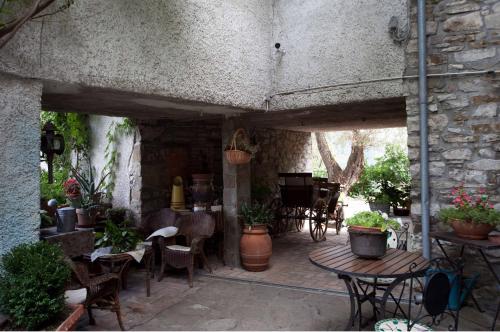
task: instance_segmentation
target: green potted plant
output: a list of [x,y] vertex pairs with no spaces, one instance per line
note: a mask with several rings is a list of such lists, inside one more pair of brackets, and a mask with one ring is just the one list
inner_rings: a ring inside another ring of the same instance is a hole
[[242,265],[246,270],[253,271],[263,271],[267,269],[272,252],[272,242],[268,232],[267,225],[273,220],[273,215],[269,208],[265,205],[256,202],[251,205],[244,203],[241,208],[241,216],[243,219],[244,224],[242,236],[240,240],[240,253]]
[[141,241],[140,237],[136,231],[128,226],[128,222],[124,221],[122,224],[118,225],[108,220],[105,225],[104,232],[96,232],[96,244],[95,242],[96,248],[111,247],[111,253],[116,254],[125,252],[135,250],[137,245]]
[[72,206],[75,207],[78,219],[78,227],[93,227],[95,224],[95,220],[99,206],[101,194],[102,194],[100,190],[104,183],[104,181],[109,173],[103,175],[96,185],[93,173],[93,168],[89,165],[88,172],[85,174],[74,168],[72,168],[73,178],[68,179],[64,184],[65,192]]
[[488,235],[496,226],[500,224],[500,212],[494,209],[493,205],[489,201],[489,197],[483,188],[479,189],[478,193],[474,196],[466,192],[463,185],[461,185],[452,189],[453,202],[454,207],[445,208],[440,210],[438,217],[441,221],[450,224],[457,236],[464,238],[477,240],[486,239]]
[[[62,250],[59,246],[42,241],[30,244],[23,244],[14,248],[1,258],[0,271],[0,303],[3,312],[9,316],[12,329],[21,330],[53,330],[60,322],[70,318],[75,322],[84,313],[83,306],[68,307],[65,302],[65,290],[71,275],[71,270],[64,261],[64,255]],[[73,329],[73,325],[66,325],[69,329]]]
[[387,247],[388,229],[398,230],[400,227],[399,223],[395,220],[389,219],[377,212],[364,211],[366,212],[360,212],[345,221],[348,227],[351,249],[355,255],[365,258],[377,258],[385,255]]

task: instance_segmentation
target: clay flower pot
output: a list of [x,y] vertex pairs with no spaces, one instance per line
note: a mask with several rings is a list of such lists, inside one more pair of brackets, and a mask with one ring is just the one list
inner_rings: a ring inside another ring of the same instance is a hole
[[89,228],[94,226],[95,225],[96,213],[95,209],[89,209],[79,208],[81,209],[76,209],[76,211],[78,222],[77,227],[84,228]]
[[265,225],[254,225],[253,227],[245,226],[243,230],[243,234],[240,241],[240,253],[242,265],[246,270],[256,272],[267,270],[272,252],[272,243],[271,238],[268,233],[267,226]]
[[454,231],[457,236],[462,238],[474,240],[479,240],[488,239],[488,234],[496,227],[489,224],[478,223],[474,223],[474,222],[455,219],[456,220],[451,220],[451,225]]

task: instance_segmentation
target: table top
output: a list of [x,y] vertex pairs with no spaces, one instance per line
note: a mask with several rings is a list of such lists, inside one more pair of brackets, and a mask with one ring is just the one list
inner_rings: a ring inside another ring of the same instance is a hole
[[497,244],[488,240],[474,240],[462,238],[458,237],[454,232],[431,232],[430,235],[432,237],[439,240],[442,240],[458,244],[464,245],[475,248],[486,249],[500,249],[500,244]]
[[321,248],[313,251],[309,254],[309,258],[312,263],[324,269],[343,275],[348,275],[358,277],[381,278],[395,278],[404,276],[410,274],[410,266],[413,262],[416,264],[411,273],[416,273],[425,271],[429,267],[429,262],[419,254],[397,249],[388,249],[385,255],[378,259],[367,259],[361,258],[353,254],[349,245],[347,246],[337,246]]

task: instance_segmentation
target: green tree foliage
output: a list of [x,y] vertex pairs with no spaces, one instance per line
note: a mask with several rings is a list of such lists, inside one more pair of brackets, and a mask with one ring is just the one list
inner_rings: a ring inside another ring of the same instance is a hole
[[32,244],[23,244],[13,249],[2,257],[0,268],[0,303],[3,311],[12,317],[15,326],[23,329],[36,330],[52,322],[62,312],[65,307],[64,293],[66,284],[70,277],[70,268],[65,264],[63,252],[60,247],[46,242],[40,242]]
[[409,160],[405,151],[399,145],[388,145],[385,150],[385,154],[381,157],[376,159],[375,165],[365,165],[364,169],[357,183],[351,188],[350,195],[357,197],[362,197],[369,202],[379,202],[403,205],[409,198],[411,178],[409,168]]

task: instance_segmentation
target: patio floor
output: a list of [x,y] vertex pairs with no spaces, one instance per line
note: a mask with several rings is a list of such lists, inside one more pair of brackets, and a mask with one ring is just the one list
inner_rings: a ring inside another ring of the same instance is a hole
[[[202,270],[196,270],[193,289],[188,287],[185,271],[169,272],[161,282],[151,281],[151,297],[145,297],[143,273],[132,271],[129,280],[129,288],[120,293],[125,327],[132,330],[344,330],[349,314],[349,301],[343,284],[336,275],[322,270],[312,265],[306,255],[315,248],[337,244],[345,244],[346,234],[336,235],[328,233],[327,241],[317,243],[313,242],[305,229],[302,233],[290,233],[283,237],[273,241],[273,253],[270,270],[253,274],[238,268],[225,267],[214,257],[210,257],[215,272],[211,275]],[[492,318],[478,312],[468,306],[461,311],[460,330],[487,330]],[[115,315],[109,312],[95,310],[96,326],[88,326],[86,314],[79,324],[79,330],[116,330],[118,327]],[[373,326],[367,325],[366,329],[370,330]],[[445,321],[443,329],[448,328]],[[370,310],[366,304],[364,310]]]

